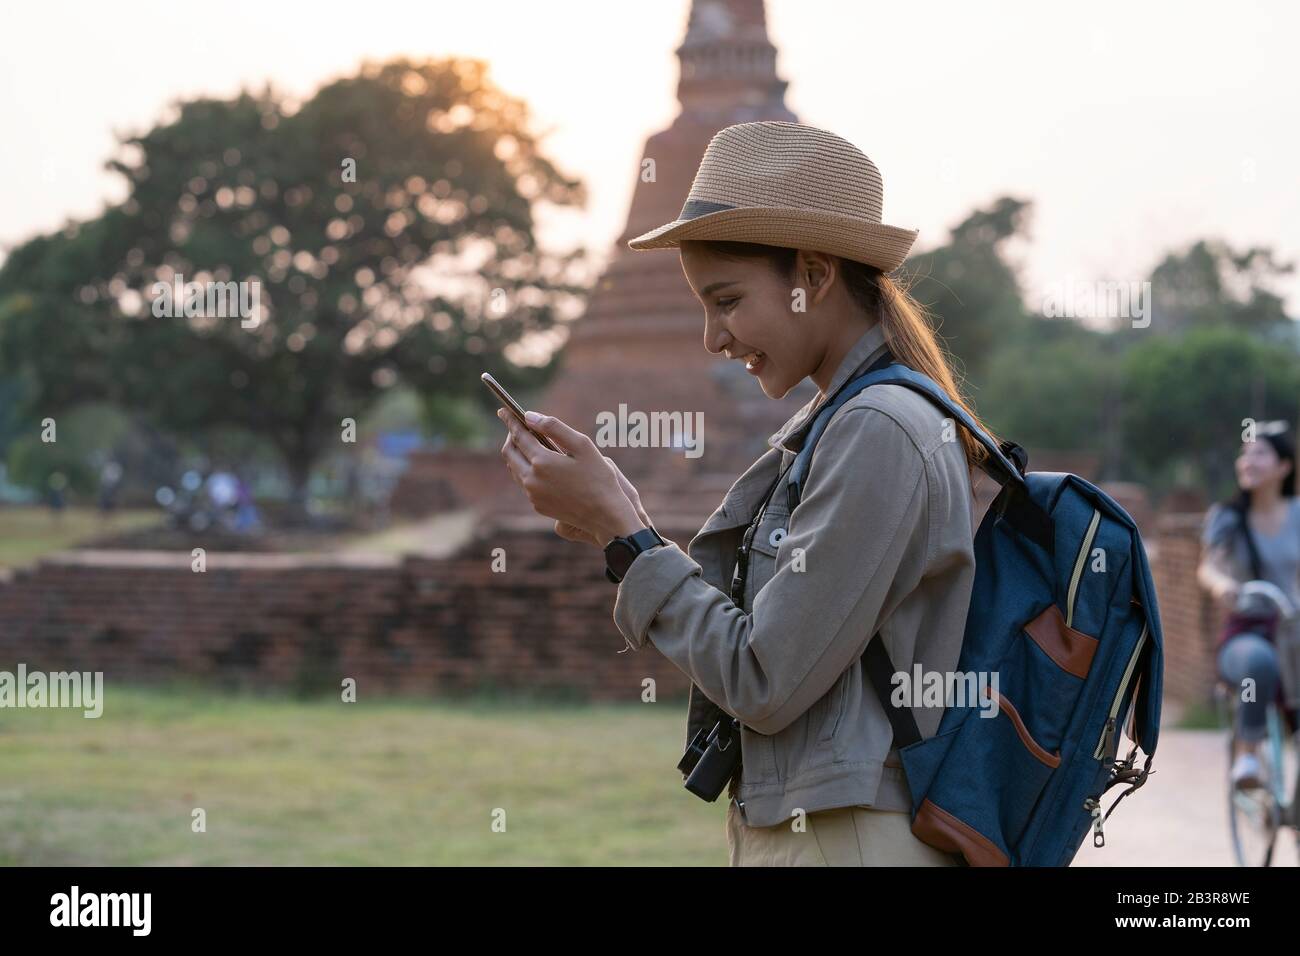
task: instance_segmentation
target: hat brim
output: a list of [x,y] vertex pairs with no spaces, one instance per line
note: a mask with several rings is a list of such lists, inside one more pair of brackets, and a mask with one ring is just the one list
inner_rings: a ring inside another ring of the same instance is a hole
[[854,218],[794,208],[742,207],[711,213],[688,220],[675,220],[627,241],[629,248],[638,251],[675,248],[684,240],[741,241],[819,251],[866,263],[888,273],[903,264],[919,232]]

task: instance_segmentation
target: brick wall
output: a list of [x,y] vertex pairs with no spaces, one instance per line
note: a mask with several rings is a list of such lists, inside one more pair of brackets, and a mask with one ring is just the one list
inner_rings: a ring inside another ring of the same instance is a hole
[[[426,515],[468,506],[478,506],[517,496],[509,494],[516,488],[497,447],[489,449],[471,449],[447,448],[436,451],[417,451],[411,453],[390,499],[389,506],[393,513],[408,516]],[[501,433],[502,441],[506,433],[503,428]]]
[[[19,661],[39,670],[103,670],[108,680],[154,681],[178,677],[261,686],[337,688],[343,677],[356,677],[360,692],[428,694],[486,687],[564,690],[599,699],[635,699],[643,677],[656,677],[661,698],[685,692],[687,679],[652,648],[619,654],[625,643],[611,621],[615,589],[603,578],[601,557],[594,549],[558,541],[548,521],[529,516],[502,516],[482,524],[454,558],[377,558],[209,553],[207,573],[191,572],[189,555],[164,552],[81,552],[45,561],[0,586],[0,668],[12,670]],[[1200,515],[1161,516],[1145,533],[1161,608],[1166,645],[1166,693],[1187,702],[1207,697],[1214,677],[1211,651],[1219,617],[1195,584]],[[661,531],[684,546],[699,524],[695,517],[660,522]],[[505,548],[506,572],[492,572],[492,549]]]
[[1165,514],[1156,519],[1153,532],[1144,531],[1159,605],[1165,646],[1165,693],[1169,698],[1188,703],[1210,701],[1215,677],[1213,647],[1223,620],[1223,614],[1197,584],[1196,571],[1200,558],[1199,536],[1203,518],[1202,514]]
[[[594,699],[636,699],[644,677],[655,677],[661,698],[686,692],[686,678],[654,650],[620,653],[626,644],[611,620],[615,590],[605,579],[599,551],[558,541],[547,522],[531,517],[485,524],[453,559],[422,557],[361,559],[314,556],[209,553],[206,573],[192,572],[189,555],[164,552],[73,552],[16,573],[0,589],[0,670],[25,662],[30,669],[104,671],[106,680],[152,681],[185,678],[259,686],[338,688],[343,677],[357,678],[359,692],[424,694],[491,687],[576,692]],[[505,548],[506,572],[492,572],[492,550]],[[692,532],[664,527],[664,533],[684,543]]]

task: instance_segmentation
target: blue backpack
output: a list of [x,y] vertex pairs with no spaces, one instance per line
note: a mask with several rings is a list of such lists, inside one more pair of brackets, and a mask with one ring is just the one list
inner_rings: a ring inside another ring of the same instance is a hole
[[[998,447],[930,378],[896,362],[888,354],[865,373],[847,383],[819,413],[789,471],[787,487],[791,513],[798,502],[817,442],[836,410],[863,389],[875,384],[898,384],[922,393],[989,451],[984,468],[1002,487],[979,527],[974,542],[976,573],[957,671],[988,676],[982,698],[960,700],[953,694],[935,736],[922,740],[911,709],[890,705],[894,669],[881,640],[869,641],[862,661],[891,724],[912,796],[912,832],[929,845],[964,856],[969,865],[1067,866],[1092,827],[1095,846],[1105,845],[1102,824],[1119,801],[1146,782],[1158,740],[1162,682],[1162,635],[1153,583],[1138,529],[1123,508],[1094,485],[1070,473],[1025,472],[1027,457],[1021,447],[1005,441]],[[1120,731],[1130,719],[1131,752],[1119,760]],[[1102,816],[1102,795],[1116,785],[1128,785]],[[1147,754],[1144,765],[1134,766],[1139,747]]]

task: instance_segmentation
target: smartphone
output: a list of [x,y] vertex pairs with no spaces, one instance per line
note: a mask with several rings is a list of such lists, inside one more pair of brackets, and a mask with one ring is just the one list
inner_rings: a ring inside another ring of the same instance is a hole
[[499,384],[491,374],[484,372],[481,376],[481,380],[494,394],[503,407],[507,409],[527,431],[531,434],[545,447],[560,454],[567,454],[544,435],[535,430],[526,420],[524,411],[517,401]]

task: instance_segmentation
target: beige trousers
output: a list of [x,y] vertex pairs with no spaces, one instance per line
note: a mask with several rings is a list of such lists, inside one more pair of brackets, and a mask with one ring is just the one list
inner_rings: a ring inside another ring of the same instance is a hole
[[804,832],[793,829],[794,820],[769,827],[752,827],[745,824],[734,800],[729,800],[727,808],[727,832],[731,866],[957,866],[963,863],[961,857],[938,850],[917,839],[910,831],[910,815],[904,812],[879,810],[863,806],[846,807],[806,814]]

